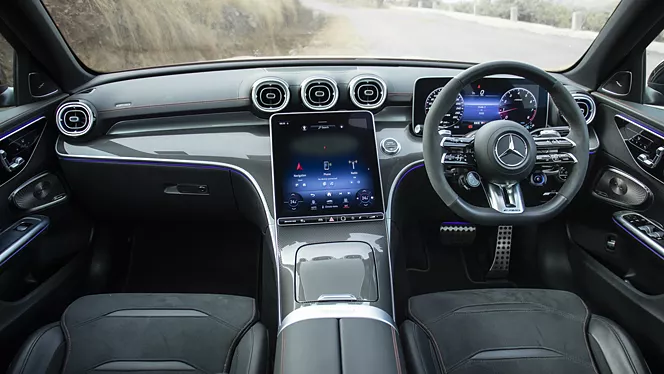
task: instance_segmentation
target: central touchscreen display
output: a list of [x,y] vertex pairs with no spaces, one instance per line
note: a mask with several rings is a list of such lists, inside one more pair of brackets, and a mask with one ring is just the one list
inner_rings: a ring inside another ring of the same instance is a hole
[[[358,111],[354,112],[340,112],[281,114],[274,115],[270,118],[276,213],[280,223],[307,223],[334,222],[359,219],[382,218],[383,206],[373,116],[370,112]],[[285,220],[286,217],[315,217],[315,219]]]

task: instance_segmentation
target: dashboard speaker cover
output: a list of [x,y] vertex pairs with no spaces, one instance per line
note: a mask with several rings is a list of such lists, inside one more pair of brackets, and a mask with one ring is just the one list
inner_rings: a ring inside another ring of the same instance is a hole
[[598,198],[620,207],[635,209],[644,209],[651,203],[653,194],[650,189],[637,179],[621,170],[612,168],[608,168],[598,175],[593,188],[593,195]]

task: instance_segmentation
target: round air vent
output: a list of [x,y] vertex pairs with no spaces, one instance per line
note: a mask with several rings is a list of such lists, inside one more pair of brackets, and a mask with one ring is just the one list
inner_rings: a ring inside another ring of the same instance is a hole
[[63,134],[72,137],[79,137],[89,132],[96,119],[95,112],[91,104],[81,101],[77,101],[73,102],[68,102],[61,105],[56,112],[56,122],[59,129]]
[[283,109],[288,105],[290,98],[290,93],[288,83],[281,79],[277,78],[264,78],[255,82],[252,87],[251,98],[253,105],[261,111],[269,113],[277,112]]
[[336,83],[333,79],[324,77],[311,77],[304,81],[301,86],[301,98],[304,105],[308,108],[314,110],[326,110],[332,108],[336,103],[338,99],[338,88]]
[[575,93],[572,95],[580,109],[585,119],[587,124],[590,124],[594,120],[596,112],[596,108],[594,100],[589,95],[581,93]]
[[351,100],[358,108],[365,109],[375,109],[380,107],[385,102],[387,95],[387,88],[385,82],[381,79],[377,77],[365,75],[361,75],[352,79],[349,84],[349,92]]

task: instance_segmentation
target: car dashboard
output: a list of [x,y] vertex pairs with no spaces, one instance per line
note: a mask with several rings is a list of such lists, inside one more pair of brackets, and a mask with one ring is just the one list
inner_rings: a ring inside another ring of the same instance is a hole
[[[461,69],[405,66],[302,66],[210,71],[111,81],[112,77],[100,76],[60,105],[56,115],[61,134],[55,148],[62,162],[76,167],[65,167],[71,174],[82,168],[101,170],[104,164],[147,163],[220,165],[250,177],[257,185],[270,217],[275,218],[269,118],[276,113],[306,113],[352,111],[368,111],[373,113],[383,191],[389,192],[395,179],[409,168],[422,164],[422,125],[428,109],[440,88]],[[564,137],[566,124],[543,89],[519,77],[499,76],[486,78],[465,88],[438,128],[450,131],[453,136],[465,136],[489,121],[502,118],[515,120],[532,132],[557,128]],[[583,88],[564,81],[574,95],[588,122],[592,121],[595,110],[594,101]],[[113,191],[106,191],[108,200],[127,201],[137,199],[140,193],[118,185]],[[73,175],[73,187],[87,192],[105,190],[86,177]],[[171,181],[170,191],[163,188],[148,194],[158,201],[179,192],[176,181]],[[537,204],[544,193],[555,192],[556,185],[545,191],[539,185]],[[598,149],[598,139],[591,130],[591,149]],[[455,180],[465,170],[452,170],[451,178]],[[197,194],[185,186],[182,194],[193,195]],[[565,174],[562,170],[556,177],[562,183]],[[98,196],[92,196],[90,203],[99,204]],[[385,206],[389,205],[389,196],[383,196]]]
[[[393,221],[432,219],[440,221],[459,221],[429,185],[423,162],[422,117],[436,90],[462,70],[436,67],[363,65],[359,66],[301,66],[209,71],[115,80],[113,76],[101,76],[60,104],[55,117],[61,133],[54,147],[71,191],[90,213],[104,219],[178,222],[248,220],[262,229],[275,256],[280,318],[315,300],[360,301],[394,315],[389,246]],[[441,141],[461,143],[483,124],[497,118],[513,118],[534,134],[548,131],[563,139],[568,128],[546,93],[533,84],[514,76],[489,77],[468,87],[461,95],[463,106],[455,106],[439,126]],[[524,204],[538,205],[554,196],[566,180],[567,167],[551,137],[545,158],[523,187]],[[449,154],[440,161],[448,181],[464,200],[480,206],[488,206],[487,194],[479,184],[469,184],[473,166]],[[364,270],[348,278],[349,284],[373,286],[350,291],[332,282],[308,281],[302,263],[316,263],[335,274],[337,264],[362,260]],[[588,92],[564,80],[590,123],[596,107]],[[589,123],[591,153],[600,145]],[[344,243],[332,256],[329,246],[320,243]],[[369,251],[357,243],[369,243]]]

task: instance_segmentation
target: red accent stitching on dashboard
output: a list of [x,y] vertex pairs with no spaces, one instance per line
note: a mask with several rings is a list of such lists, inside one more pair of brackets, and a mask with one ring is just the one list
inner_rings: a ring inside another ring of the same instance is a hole
[[176,103],[160,104],[139,106],[132,106],[120,108],[110,109],[104,110],[100,110],[97,112],[106,112],[126,110],[135,109],[141,109],[155,107],[160,107],[173,106],[194,104],[198,104],[215,103],[231,101],[247,101],[250,99],[247,97],[240,98],[226,99],[210,100],[200,101],[184,102]]

